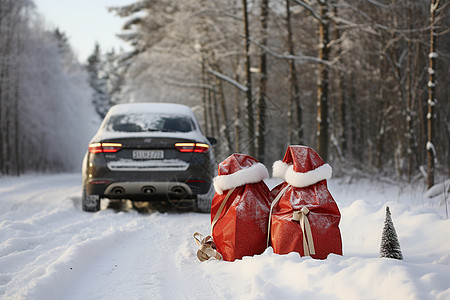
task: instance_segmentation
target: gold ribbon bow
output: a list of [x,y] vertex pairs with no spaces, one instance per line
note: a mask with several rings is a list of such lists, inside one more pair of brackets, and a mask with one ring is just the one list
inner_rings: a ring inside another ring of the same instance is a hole
[[[305,256],[309,256],[315,254],[314,242],[313,241],[311,229],[309,221],[307,217],[308,212],[309,214],[309,209],[305,206],[303,206],[301,210],[293,212],[293,216],[291,220],[295,221],[299,221],[302,230],[303,236],[303,244],[304,252]],[[306,234],[305,236],[305,232],[306,230]]]
[[222,257],[215,249],[215,245],[213,241],[211,236],[209,235],[204,238],[203,237],[200,233],[196,232],[193,236],[196,242],[199,247],[199,251],[198,249],[197,254],[198,259],[202,262],[208,260],[212,257],[221,261]]
[[211,234],[203,238],[203,235],[197,232],[193,236],[196,242],[199,247],[197,254],[198,259],[202,262],[208,260],[212,257],[217,258],[215,259],[222,260],[222,254],[218,253],[212,237],[213,229],[221,214],[229,198],[235,189],[236,188],[231,188],[228,192],[226,196],[220,206],[212,222],[211,229]]

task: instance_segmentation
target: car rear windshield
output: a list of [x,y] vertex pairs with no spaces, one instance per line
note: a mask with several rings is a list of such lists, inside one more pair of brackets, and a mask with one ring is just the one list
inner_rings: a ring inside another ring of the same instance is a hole
[[172,132],[189,132],[194,130],[195,126],[193,122],[189,117],[185,116],[164,115],[158,114],[125,114],[123,115],[114,115],[110,117],[105,126],[105,131],[132,132],[144,132],[149,131]]

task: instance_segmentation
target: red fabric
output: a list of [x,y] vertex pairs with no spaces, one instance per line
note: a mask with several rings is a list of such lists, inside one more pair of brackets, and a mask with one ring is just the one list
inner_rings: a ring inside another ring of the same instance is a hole
[[[251,256],[263,253],[266,248],[267,231],[270,208],[270,192],[265,183],[261,181],[256,183],[243,185],[236,188],[229,198],[220,216],[213,229],[212,234],[215,245],[217,250],[222,256],[225,261],[232,261],[240,259],[244,256]],[[219,175],[228,175],[238,171],[244,167],[249,167],[258,161],[247,155],[234,154],[219,165]],[[214,219],[220,206],[229,190],[220,195],[216,193],[212,201],[211,214],[211,221]]]
[[[338,207],[327,188],[327,183],[325,179],[309,186],[300,188],[292,186],[288,188],[273,209],[271,221],[271,245],[275,253],[280,254],[286,254],[292,252],[297,252],[304,257],[303,240],[303,235],[299,221],[292,221],[293,212],[299,210],[305,205],[309,210],[307,217],[310,223],[315,250],[315,254],[310,256],[317,259],[326,259],[329,253],[333,253],[342,255],[342,242],[339,228],[340,214]],[[304,173],[312,170],[324,164],[324,163],[314,150],[306,147],[289,147],[283,162],[294,165],[294,171]],[[274,199],[277,195],[288,183],[284,182],[276,187],[271,191],[272,196]]]
[[248,155],[242,154],[232,154],[226,159],[218,165],[218,176],[227,175],[229,175],[237,172],[245,168],[251,167],[252,166],[257,163],[258,163],[258,161],[252,157]]
[[283,162],[290,165],[292,164],[295,172],[304,173],[315,169],[325,164],[321,158],[317,153],[317,152],[312,149],[308,147],[302,146],[289,146],[283,159]]

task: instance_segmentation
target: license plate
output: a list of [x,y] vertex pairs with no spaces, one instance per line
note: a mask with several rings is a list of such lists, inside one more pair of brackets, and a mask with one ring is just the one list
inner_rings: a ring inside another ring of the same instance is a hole
[[162,150],[133,150],[133,159],[163,159],[164,157],[164,151]]

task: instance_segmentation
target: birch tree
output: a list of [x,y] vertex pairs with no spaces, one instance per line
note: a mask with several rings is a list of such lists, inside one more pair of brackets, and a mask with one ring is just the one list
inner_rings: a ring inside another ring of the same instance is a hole
[[435,47],[436,39],[435,33],[436,19],[436,11],[439,5],[440,0],[431,0],[430,7],[430,42],[429,63],[429,67],[428,74],[429,72],[428,88],[428,102],[427,125],[427,136],[428,138],[426,147],[427,149],[427,185],[429,189],[434,185],[435,169],[435,162],[436,154],[434,144],[434,139],[435,131],[434,127],[435,121],[435,107],[436,103],[435,94],[436,83],[435,78],[435,63],[437,56]]

